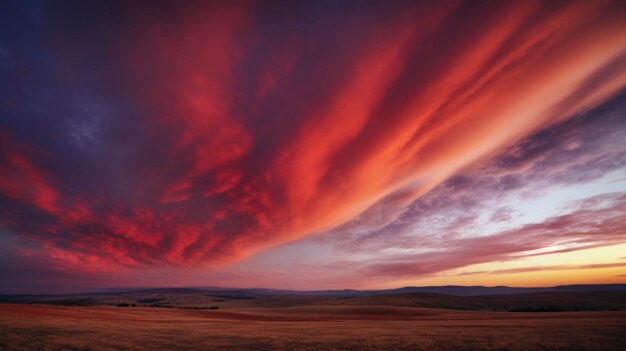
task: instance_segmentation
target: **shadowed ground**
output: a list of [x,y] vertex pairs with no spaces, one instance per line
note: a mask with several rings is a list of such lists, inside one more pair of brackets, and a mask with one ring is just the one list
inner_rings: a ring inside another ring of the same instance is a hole
[[590,312],[561,312],[529,313],[462,311],[390,306],[305,306],[278,308],[247,308],[224,310],[198,310],[151,308],[144,307],[126,308],[103,306],[79,307],[5,304],[0,306],[0,350],[166,350],[233,349],[257,350],[266,349],[329,350],[342,349],[374,350],[397,350],[434,349],[540,350],[549,349],[572,350],[621,350],[626,343],[626,311]]

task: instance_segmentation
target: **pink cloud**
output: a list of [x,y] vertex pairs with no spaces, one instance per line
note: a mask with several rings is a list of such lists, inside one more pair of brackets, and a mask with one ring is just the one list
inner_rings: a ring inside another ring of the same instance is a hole
[[[50,106],[50,100],[31,101],[25,93],[14,98],[18,102],[2,138],[0,189],[4,211],[0,219],[8,234],[29,243],[20,251],[24,259],[40,260],[64,269],[88,272],[112,272],[132,268],[219,266],[239,262],[263,250],[323,233],[344,252],[363,250],[372,255],[390,248],[419,249],[424,252],[373,262],[363,269],[375,275],[429,274],[474,263],[507,259],[524,252],[557,244],[596,245],[620,242],[624,209],[622,197],[601,200],[612,202],[610,208],[581,209],[546,221],[482,237],[463,237],[464,230],[480,230],[482,212],[500,197],[529,183],[548,187],[588,181],[624,165],[622,129],[584,131],[578,115],[607,102],[626,86],[624,30],[626,23],[619,4],[583,1],[552,4],[530,1],[479,6],[471,2],[367,4],[290,4],[280,9],[271,4],[246,2],[190,3],[172,8],[132,4],[102,12],[78,4],[44,14],[46,51],[39,54],[58,63],[35,84],[62,95],[51,100],[71,101],[67,96],[97,95],[89,103],[109,103],[87,143],[77,143],[72,122],[91,120],[94,109],[83,108],[66,118],[68,108],[37,112],[25,123],[21,113],[34,106]],[[494,222],[506,223],[516,215],[502,206],[490,216]],[[48,150],[46,158],[31,150]]]

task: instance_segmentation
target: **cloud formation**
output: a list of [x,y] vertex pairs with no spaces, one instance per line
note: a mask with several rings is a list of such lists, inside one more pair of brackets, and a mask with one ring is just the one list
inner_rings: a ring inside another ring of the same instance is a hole
[[[555,217],[541,223],[529,224],[517,229],[483,237],[465,238],[451,235],[444,241],[435,241],[440,246],[438,250],[430,250],[423,253],[395,256],[391,262],[372,263],[364,269],[371,275],[396,276],[415,276],[426,275],[479,263],[511,260],[516,258],[579,250],[593,247],[620,244],[624,242],[626,211],[626,192],[590,199],[599,202],[606,206],[600,209],[583,208],[561,216]],[[514,273],[528,271],[528,267],[521,269],[497,270],[489,274]],[[566,248],[536,252],[532,251],[563,246]],[[601,266],[590,265],[586,268],[600,268]],[[568,266],[556,266],[562,268]]]
[[[373,251],[394,247],[442,250],[436,258],[429,253],[405,255],[397,262],[369,264],[367,271],[383,275],[428,273],[562,243],[592,245],[623,241],[623,196],[590,199],[610,204],[610,209],[585,208],[538,224],[483,237],[465,237],[457,232],[477,222],[481,204],[526,182],[544,180],[550,185],[588,180],[625,165],[620,148],[621,128],[576,135],[576,125],[590,119],[569,119],[608,101],[626,86],[626,12],[622,3],[605,1],[534,2],[398,2],[292,3],[236,1],[224,3],[190,2],[180,6],[165,2],[101,5],[7,4],[11,18],[3,25],[20,34],[16,39],[2,38],[1,73],[8,78],[1,88],[0,181],[2,236],[19,237],[21,257],[51,261],[60,267],[100,273],[126,267],[187,267],[238,262],[263,249],[329,231],[353,248],[368,247]],[[417,225],[405,218],[416,215],[424,228],[429,220],[446,225],[416,239],[404,233]],[[492,223],[509,223],[516,211],[503,205],[490,214]],[[485,200],[466,195],[469,188],[485,189]],[[587,228],[556,240],[553,233],[576,228]],[[605,231],[590,236],[599,215]],[[622,118],[612,117],[605,126],[623,126]]]
[[329,232],[321,241],[336,247],[345,256],[366,255],[368,259],[348,263],[352,266],[363,268],[366,275],[410,277],[424,276],[480,263],[517,260],[526,257],[566,252],[624,243],[626,211],[624,204],[626,193],[623,176],[626,169],[626,125],[623,118],[624,101],[619,98],[598,109],[581,114],[522,139],[493,158],[465,170],[398,211],[393,196],[380,202],[353,220]]

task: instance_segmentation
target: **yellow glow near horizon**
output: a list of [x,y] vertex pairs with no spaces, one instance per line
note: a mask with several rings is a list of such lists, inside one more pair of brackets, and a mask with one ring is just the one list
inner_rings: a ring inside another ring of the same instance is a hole
[[[568,284],[595,284],[626,283],[626,244],[622,244],[561,253],[556,253],[522,258],[509,261],[478,264],[439,273],[435,276],[411,279],[398,280],[385,285],[389,287],[407,286],[444,285],[483,285],[492,286],[497,285],[520,286],[550,286]],[[533,267],[545,267],[549,269],[521,272],[505,272],[500,273],[496,271],[529,268]],[[618,266],[593,268],[588,265],[600,265],[602,264],[614,264]],[[473,274],[466,274],[472,272],[484,272]]]

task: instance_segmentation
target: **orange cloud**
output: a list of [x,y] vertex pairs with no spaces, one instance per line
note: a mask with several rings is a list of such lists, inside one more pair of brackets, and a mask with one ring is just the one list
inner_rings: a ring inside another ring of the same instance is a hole
[[[66,29],[53,34],[57,55],[74,77],[91,77],[98,92],[126,108],[104,120],[91,153],[56,139],[59,166],[49,169],[12,152],[6,152],[0,190],[5,197],[32,205],[49,217],[39,223],[25,215],[2,219],[12,230],[25,237],[48,244],[51,258],[72,264],[135,266],[220,264],[239,261],[257,251],[332,229],[364,214],[366,210],[386,199],[391,211],[399,211],[431,189],[478,162],[497,155],[524,136],[603,103],[626,86],[626,12],[618,2],[598,1],[493,3],[482,7],[471,2],[448,1],[439,3],[345,4],[322,11],[313,4],[274,5],[254,2],[190,3],[165,10],[158,6],[121,6],[120,17],[97,17],[104,25],[89,27],[98,35],[115,40],[100,41],[83,37],[78,29],[63,27],[63,16],[46,20]],[[106,57],[92,58],[94,67],[74,66],[73,51],[89,57],[94,47]],[[86,169],[89,175],[68,178],[69,173]],[[123,23],[109,31],[111,20],[131,19]]]

